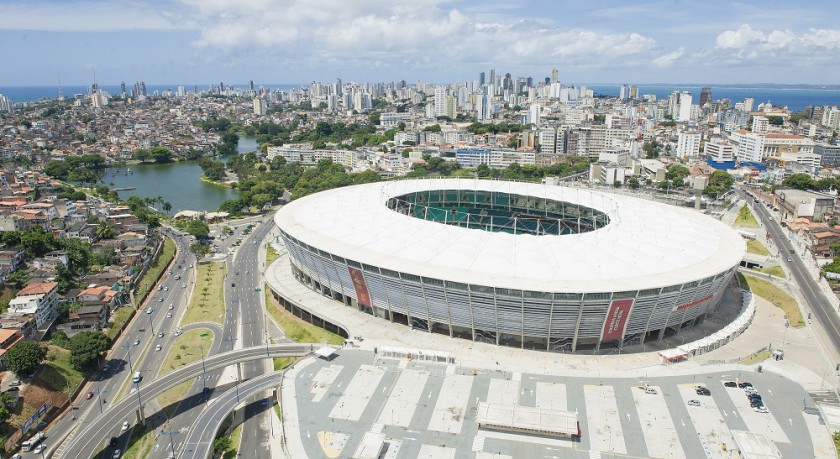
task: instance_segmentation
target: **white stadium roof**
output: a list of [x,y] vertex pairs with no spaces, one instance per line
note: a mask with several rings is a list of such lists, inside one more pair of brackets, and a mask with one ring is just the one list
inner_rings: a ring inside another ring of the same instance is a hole
[[[333,189],[296,200],[277,211],[275,222],[287,233],[299,240],[324,251],[365,264],[426,277],[479,285],[548,292],[594,292],[636,290],[669,286],[716,275],[738,265],[747,248],[737,232],[720,222],[695,211],[621,195],[596,192],[584,189],[527,183],[464,179],[427,179],[383,182]],[[510,234],[458,227],[411,217],[391,210],[385,205],[389,198],[417,191],[452,190],[483,190],[539,197],[591,207],[608,215],[611,223],[602,228],[581,234],[551,235]]]

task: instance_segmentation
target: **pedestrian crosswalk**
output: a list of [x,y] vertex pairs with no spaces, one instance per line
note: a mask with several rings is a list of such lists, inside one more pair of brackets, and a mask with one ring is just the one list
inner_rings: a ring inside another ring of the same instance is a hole
[[599,451],[591,450],[590,450],[589,454],[589,458],[592,459],[601,459],[601,454]]
[[484,447],[485,439],[486,438],[482,435],[477,435],[474,440],[472,447],[472,451],[477,452],[482,451]]
[[384,424],[378,423],[376,425],[375,423],[371,429],[372,434],[373,433],[381,433],[384,429]]

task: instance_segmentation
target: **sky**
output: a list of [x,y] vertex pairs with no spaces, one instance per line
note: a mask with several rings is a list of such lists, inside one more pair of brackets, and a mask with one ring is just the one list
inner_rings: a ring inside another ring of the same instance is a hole
[[149,84],[247,83],[268,84],[344,81],[371,82],[403,80],[437,83],[477,80],[480,71],[544,78],[556,67],[563,83],[754,83],[837,84],[840,73],[840,0],[752,0],[739,2],[730,0],[519,0],[1,0],[0,5],[0,86],[56,85],[59,75],[64,85],[92,83],[94,70],[100,85],[141,80]]

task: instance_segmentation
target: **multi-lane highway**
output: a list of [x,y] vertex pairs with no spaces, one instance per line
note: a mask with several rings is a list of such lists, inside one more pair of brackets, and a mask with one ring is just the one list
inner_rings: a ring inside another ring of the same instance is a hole
[[[47,455],[63,457],[64,447],[77,431],[99,416],[101,412],[108,408],[123,387],[131,378],[133,371],[146,371],[155,367],[156,358],[162,359],[161,353],[152,351],[156,344],[166,344],[174,338],[170,332],[173,319],[166,317],[168,311],[177,313],[184,305],[190,288],[183,288],[184,283],[189,284],[188,278],[192,277],[189,265],[194,264],[195,260],[188,250],[189,241],[178,232],[164,228],[161,231],[175,241],[177,252],[172,266],[173,274],[169,275],[165,273],[159,284],[149,294],[148,299],[114,345],[102,370],[95,375],[82,393],[93,392],[94,396],[90,400],[80,396],[76,401],[73,409],[68,412],[47,431],[48,441]],[[118,448],[124,449],[128,436],[118,438]],[[164,331],[164,338],[158,338],[157,333]],[[152,314],[145,314],[146,308],[152,308]],[[174,310],[168,310],[169,305],[173,305]],[[176,280],[175,276],[180,276],[182,280]]]
[[[264,220],[271,222],[270,218],[262,216],[226,223],[233,228],[233,233],[224,239],[216,238],[219,255],[226,255],[227,271],[224,287],[225,317],[220,333],[214,329],[214,344],[208,355],[229,351],[240,348],[266,344],[260,339],[263,335],[262,308],[259,300],[261,292],[257,292],[259,276],[257,262],[260,244],[272,225],[257,226],[250,234],[246,234],[246,225],[251,224],[257,225]],[[156,435],[156,444],[151,448],[154,453],[169,450],[174,442],[176,450],[182,445],[188,432],[197,418],[216,394],[218,388],[232,387],[236,380],[235,373],[229,379],[221,369],[216,371],[209,371],[193,384],[166,424],[167,435]],[[240,378],[245,379],[264,373],[262,364],[248,362],[241,365]],[[162,413],[158,412],[151,419],[152,427],[161,427],[167,421]],[[256,426],[248,436],[267,439],[268,433]],[[165,355],[169,348],[165,348],[161,354]],[[254,422],[249,420],[246,412],[246,422]],[[209,392],[204,393],[205,384]],[[236,241],[242,241],[236,248]]]
[[[818,321],[824,328],[836,351],[840,351],[840,316],[835,312],[836,304],[830,303],[820,290],[814,278],[808,271],[800,257],[795,254],[795,249],[788,238],[786,238],[780,225],[771,215],[764,205],[753,205],[764,227],[781,251],[780,257],[787,265],[792,275],[810,308],[805,308],[812,310]],[[745,200],[751,200],[740,189],[739,193]]]
[[303,356],[312,351],[316,345],[308,343],[295,343],[293,344],[277,344],[240,349],[212,356],[201,362],[192,363],[151,381],[144,381],[139,384],[139,393],[133,391],[120,401],[114,403],[102,414],[97,416],[81,429],[67,445],[62,457],[72,458],[93,457],[102,442],[119,431],[122,420],[132,418],[140,406],[144,406],[152,399],[184,381],[193,380],[207,371],[211,371],[242,362],[250,362],[256,360],[269,360],[278,357]]
[[223,394],[209,407],[201,413],[194,423],[185,443],[180,459],[204,459],[208,457],[211,451],[212,443],[221,424],[233,409],[242,401],[247,401],[261,392],[279,386],[282,381],[283,371],[278,371],[259,376],[242,383],[235,387],[230,389]]

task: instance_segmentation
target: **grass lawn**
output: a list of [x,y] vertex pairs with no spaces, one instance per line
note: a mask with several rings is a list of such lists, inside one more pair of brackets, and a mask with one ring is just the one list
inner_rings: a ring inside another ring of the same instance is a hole
[[127,307],[121,307],[116,310],[112,316],[113,321],[109,327],[105,332],[105,334],[109,339],[113,340],[119,331],[125,324],[129,319],[133,312],[133,308],[125,306]]
[[137,302],[144,299],[146,295],[154,285],[159,276],[166,268],[174,256],[175,252],[175,243],[168,237],[164,237],[164,246],[159,256],[151,265],[143,277],[138,285],[136,295]]
[[266,250],[266,259],[265,266],[267,267],[272,264],[271,263],[277,259],[279,255],[277,252],[270,243],[266,245],[267,249]]
[[755,294],[766,299],[783,310],[791,326],[796,327],[801,327],[805,325],[799,308],[795,300],[788,294],[771,283],[753,276],[745,275],[744,278],[749,286],[750,290]]
[[321,328],[303,321],[287,312],[271,295],[268,286],[264,286],[266,298],[266,305],[269,312],[285,332],[288,337],[294,341],[298,342],[321,343],[340,345],[344,344],[344,338]]
[[197,282],[188,308],[181,322],[181,326],[193,323],[206,321],[215,322],[221,325],[224,321],[225,308],[223,296],[223,289],[226,270],[225,263],[198,264]]
[[783,269],[779,266],[772,266],[774,267],[766,268],[760,268],[756,269],[757,271],[773,275],[774,276],[781,278],[785,278],[786,276]]
[[[186,331],[174,342],[162,365],[158,377],[162,376],[181,367],[200,360],[203,354],[206,359],[213,340],[213,332],[205,328]],[[176,407],[176,403],[181,400],[195,381],[189,380],[176,386],[157,397],[158,404],[167,411],[170,417]]]
[[148,457],[155,440],[154,431],[147,425],[138,425],[133,428],[128,442],[128,446],[124,453],[123,457],[127,459],[143,459]]
[[747,240],[747,252],[750,253],[766,256],[770,255],[770,253],[759,241],[755,240]]
[[0,307],[4,312],[8,307],[9,302],[16,297],[16,294],[18,290],[8,285],[4,285],[0,290]]
[[224,453],[222,456],[222,459],[233,459],[237,457],[238,449],[240,444],[242,433],[243,424],[239,424],[238,426],[234,428],[230,436],[232,448]]
[[84,375],[72,367],[70,363],[70,351],[53,345],[49,346],[48,355],[43,366],[38,374],[37,379],[42,381],[45,385],[59,392],[67,393],[69,384],[71,393],[83,381]]
[[767,359],[771,356],[771,351],[767,350],[764,350],[753,356],[742,360],[738,363],[745,365],[749,365],[761,362]]
[[758,223],[752,214],[748,205],[744,204],[741,208],[738,216],[735,223],[739,226],[744,227],[759,227]]

